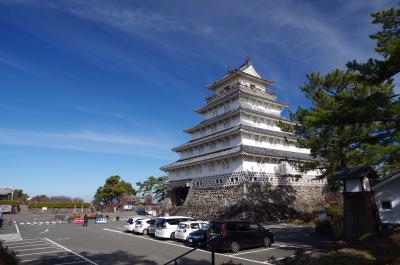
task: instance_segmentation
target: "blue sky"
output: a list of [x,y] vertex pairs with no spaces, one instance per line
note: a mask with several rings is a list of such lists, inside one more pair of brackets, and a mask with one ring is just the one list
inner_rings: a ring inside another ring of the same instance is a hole
[[318,1],[59,1],[0,0],[0,185],[24,189],[31,196],[40,194],[76,196],[90,200],[98,186],[102,185],[108,176],[118,174],[125,180],[135,183],[151,175],[163,175],[158,168],[178,158],[169,149],[190,139],[181,130],[197,123],[202,119],[193,110],[204,105],[204,100],[209,94],[205,86],[224,75],[228,67],[240,65],[249,55],[262,77],[276,81],[279,100],[288,103],[294,111],[298,105],[308,105],[298,87],[305,82],[305,74],[316,70],[324,73],[335,68],[343,68],[346,62],[353,59],[364,61],[368,58],[377,56],[373,50],[375,43],[367,37],[378,29],[371,23],[370,12],[397,5],[397,1],[358,0]]

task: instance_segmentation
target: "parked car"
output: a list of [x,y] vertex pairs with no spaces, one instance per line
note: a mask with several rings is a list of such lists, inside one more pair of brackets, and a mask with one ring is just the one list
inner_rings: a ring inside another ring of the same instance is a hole
[[145,207],[145,214],[149,215],[153,215],[153,211],[151,207],[147,207],[146,209]]
[[126,231],[131,232],[135,231],[134,230],[135,223],[137,220],[144,219],[140,217],[129,217],[124,227]]
[[179,222],[190,221],[194,219],[190,217],[180,216],[169,216],[167,217],[158,217],[156,220],[156,225],[155,236],[161,238],[167,238],[174,239],[175,237],[175,231],[178,226]]
[[150,221],[152,219],[148,218],[143,218],[145,219],[140,219],[135,222],[134,228],[133,232],[138,233],[145,235],[147,235],[149,231]]
[[190,233],[202,228],[208,228],[209,223],[205,221],[188,221],[184,222],[180,222],[175,232],[175,238],[179,240],[183,240],[186,241],[189,234]]
[[145,215],[146,213],[146,212],[145,208],[137,208],[136,210],[136,214],[141,215]]
[[189,246],[196,246],[200,244],[204,244],[207,240],[207,236],[208,228],[202,228],[190,233],[189,232],[186,243]]
[[273,234],[269,230],[264,228],[259,223],[250,221],[212,221],[209,226],[207,236],[207,240],[215,238],[213,241],[208,243],[207,247],[216,249],[217,250],[226,250],[231,251],[235,253],[241,249],[253,247],[263,246],[267,247],[271,245],[274,241]]
[[156,226],[155,228],[156,220],[156,218],[152,218],[151,220],[150,218],[149,225],[149,230],[148,228],[149,235],[155,235]]

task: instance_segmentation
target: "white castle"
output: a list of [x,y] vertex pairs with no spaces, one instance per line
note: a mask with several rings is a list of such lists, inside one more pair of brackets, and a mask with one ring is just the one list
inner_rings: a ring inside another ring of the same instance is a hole
[[310,155],[310,150],[296,147],[296,137],[292,134],[282,131],[278,126],[278,121],[290,122],[282,116],[282,111],[287,108],[286,104],[278,102],[276,94],[270,89],[274,81],[265,80],[259,74],[248,58],[244,64],[233,70],[229,70],[225,76],[207,87],[214,94],[206,99],[206,105],[195,111],[205,117],[202,122],[183,131],[192,135],[192,140],[171,149],[180,155],[180,160],[160,168],[168,174],[168,186],[173,195],[171,199],[174,205],[179,205],[183,203],[190,189],[206,189],[239,185],[244,182],[267,182],[273,185],[312,186],[325,186],[325,181],[316,178],[316,172],[301,174],[288,164],[289,160],[315,160]]

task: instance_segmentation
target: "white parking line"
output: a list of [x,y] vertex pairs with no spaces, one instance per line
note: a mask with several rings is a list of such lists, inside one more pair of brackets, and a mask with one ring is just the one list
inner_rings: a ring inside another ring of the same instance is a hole
[[36,239],[27,239],[23,240],[23,242],[18,241],[20,240],[16,241],[13,241],[7,242],[7,246],[11,245],[15,245],[26,244],[29,242],[30,243],[36,243],[31,241],[43,242],[43,240],[39,238]]
[[307,246],[303,246],[291,245],[278,243],[275,243],[271,245],[274,246],[281,248],[288,248],[305,249],[310,250],[316,252],[326,252],[326,250],[325,250],[314,248]]
[[17,257],[26,256],[32,255],[43,254],[54,253],[61,252],[65,252],[65,250],[55,250],[57,251],[52,251],[42,252],[34,253],[22,254],[18,254]]
[[[30,243],[25,245],[24,243],[24,245],[10,246],[14,251],[16,249],[14,248],[26,247],[33,246],[48,245],[49,245],[49,244],[43,241],[41,242],[38,243],[40,244],[34,244]],[[45,243],[42,243],[43,242]]]
[[20,239],[21,240],[22,240],[22,236],[21,235],[17,224],[15,220],[14,223],[15,226]]
[[47,238],[43,238],[46,240],[50,242],[67,251],[77,256],[90,263],[94,265],[98,265],[98,264],[77,253],[57,243]]
[[[102,228],[103,230],[121,234],[123,235],[130,236],[143,239],[160,243],[165,244],[176,246],[187,249],[191,249],[193,248],[189,247],[173,243],[169,242],[162,241],[158,240],[135,235],[131,234],[127,234],[127,233],[111,229],[106,228]],[[236,256],[219,253],[215,253],[215,255],[227,257],[231,258],[236,259],[247,261],[255,263],[262,264],[272,265],[272,264],[268,262],[265,262],[249,259]],[[208,253],[210,253],[210,252],[205,250],[199,249],[196,250],[196,251]]]
[[71,254],[72,253],[68,253],[65,255],[60,255],[54,256],[42,257],[37,259],[23,260],[20,261],[21,263],[26,262],[39,261],[39,260],[41,261],[47,259],[54,259],[55,257],[58,258],[72,257]]
[[16,250],[17,252],[28,251],[40,249],[45,249],[54,248],[58,248],[58,246],[50,246],[46,247],[34,248],[26,249],[22,249]]
[[277,249],[275,248],[263,248],[265,249],[260,249],[252,251],[242,252],[234,254],[232,254],[233,256],[240,255],[248,254],[253,253],[264,251],[273,249]]

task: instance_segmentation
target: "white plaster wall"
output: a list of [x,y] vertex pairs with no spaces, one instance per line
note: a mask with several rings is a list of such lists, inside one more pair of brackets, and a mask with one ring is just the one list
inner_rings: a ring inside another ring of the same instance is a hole
[[242,97],[240,101],[240,105],[245,108],[251,109],[256,111],[277,116],[281,116],[281,111],[280,107],[265,100],[260,99],[256,98],[248,98]]
[[219,139],[208,142],[191,147],[188,148],[178,153],[181,159],[184,159],[209,153],[214,152],[232,147],[239,145],[241,142],[240,134],[239,133],[237,134],[228,136],[220,138]]
[[265,90],[265,85],[263,83],[255,81],[250,81],[243,77],[239,77],[238,80],[241,84],[245,86],[250,87],[253,85],[254,85],[255,89],[257,89],[264,92]]
[[246,125],[257,127],[261,128],[266,129],[277,131],[281,131],[281,129],[277,126],[277,122],[278,121],[267,118],[263,118],[255,115],[252,115],[242,114],[240,118],[241,120],[241,124]]
[[[237,157],[227,158],[218,160],[214,162],[214,169],[210,171],[209,162],[205,162],[201,164],[194,166],[190,166],[172,170],[168,172],[169,180],[174,181],[192,178],[196,178],[215,175],[224,174],[240,171],[243,169],[241,159],[238,155]],[[226,161],[230,165],[226,169]],[[225,162],[225,168],[223,168],[223,162]]]
[[[400,224],[400,178],[393,181],[388,183],[380,188],[375,190],[375,197],[377,204],[381,220],[384,223],[393,223]],[[391,201],[392,205],[392,210],[386,210],[382,209],[381,204],[382,201]]]
[[240,124],[240,117],[238,113],[237,115],[231,116],[226,118],[219,121],[203,127],[191,133],[192,137],[192,139],[196,139],[207,136],[208,135],[236,126]]
[[286,151],[297,152],[308,154],[311,152],[307,149],[301,148],[296,147],[295,142],[291,141],[286,142],[284,139],[277,138],[273,137],[254,135],[254,134],[243,133],[242,136],[242,144],[247,145],[259,147],[268,148]]
[[204,120],[207,120],[223,114],[227,112],[235,109],[239,107],[239,98],[235,98],[235,99],[227,101],[217,105],[210,109],[206,112],[203,115]]

